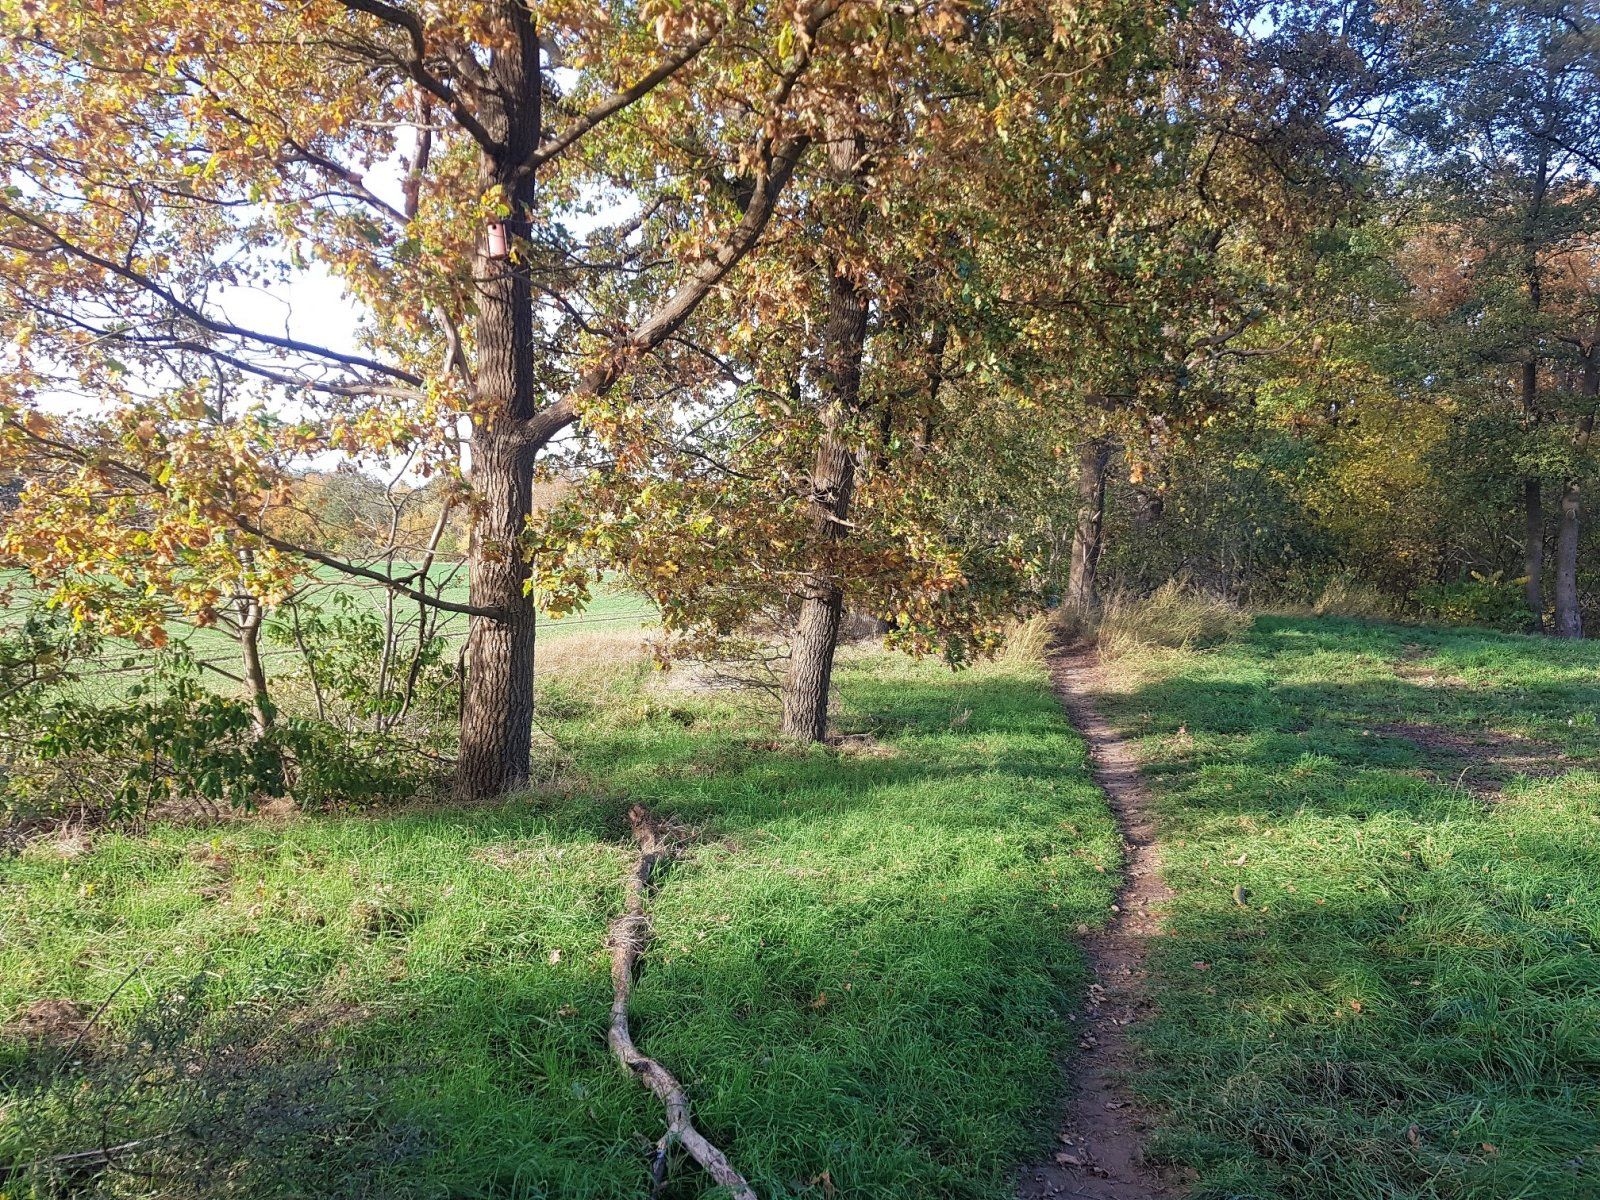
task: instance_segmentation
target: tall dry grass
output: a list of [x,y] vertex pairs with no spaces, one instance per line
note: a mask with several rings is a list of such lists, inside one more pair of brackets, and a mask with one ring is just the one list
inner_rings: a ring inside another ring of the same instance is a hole
[[537,647],[537,670],[539,674],[566,677],[579,676],[636,664],[648,657],[646,634],[636,627],[568,632],[541,639]]
[[1060,628],[1059,614],[1052,612],[1041,612],[1016,622],[1006,631],[1003,646],[998,656],[1001,661],[1011,665],[1026,665],[1040,662],[1045,656],[1047,649]]
[[1312,614],[1319,617],[1330,616],[1378,620],[1390,620],[1400,614],[1395,600],[1371,585],[1348,577],[1336,577],[1325,584],[1311,608]]
[[1118,594],[1108,598],[1097,619],[1095,634],[1102,657],[1118,658],[1148,647],[1192,649],[1217,645],[1246,630],[1253,617],[1227,598],[1174,579],[1144,598]]

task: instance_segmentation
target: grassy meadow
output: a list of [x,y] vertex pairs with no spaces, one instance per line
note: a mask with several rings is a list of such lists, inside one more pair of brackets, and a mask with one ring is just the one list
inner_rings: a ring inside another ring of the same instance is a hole
[[1165,1110],[1157,1155],[1199,1169],[1193,1198],[1577,1200],[1600,1193],[1600,646],[1466,630],[1451,631],[1340,620],[1261,617],[1250,631],[1210,650],[1134,648],[1112,660],[1102,704],[1113,722],[1135,739],[1160,806],[1166,876],[1177,894],[1152,962],[1159,1018],[1143,1037],[1150,1064],[1141,1090]]
[[[878,653],[854,653],[843,667],[841,728],[869,735],[840,750],[775,747],[767,712],[627,666],[553,674],[544,685],[547,787],[500,805],[154,826],[147,832],[62,834],[0,861],[0,1011],[13,1015],[0,1054],[0,1163],[11,1163],[6,1196],[638,1197],[649,1193],[648,1150],[663,1129],[658,1104],[617,1066],[604,1044],[610,986],[604,938],[631,858],[623,813],[636,802],[683,827],[690,850],[667,871],[654,904],[656,935],[633,1000],[635,1038],[685,1081],[702,1124],[766,1197],[1003,1197],[1015,1162],[1048,1144],[1081,966],[1071,937],[1108,911],[1118,858],[1114,828],[1038,667],[995,664],[959,675]],[[705,1181],[684,1165],[663,1195],[703,1195]]]
[[[0,863],[0,1190],[7,1197],[635,1197],[649,1194],[648,1152],[663,1127],[658,1105],[614,1064],[603,1037],[611,994],[605,940],[631,859],[624,812],[638,802],[678,827],[688,846],[653,900],[656,935],[631,1006],[636,1039],[685,1081],[702,1124],[765,1197],[1006,1197],[1017,1165],[1049,1147],[1083,978],[1074,939],[1108,913],[1119,863],[1115,827],[1038,665],[1005,660],[958,674],[876,651],[850,650],[840,670],[840,747],[803,749],[776,740],[767,705],[650,671],[636,656],[632,615],[550,640],[543,656],[537,789],[492,807],[430,805],[42,835]],[[1108,624],[1100,705],[1137,749],[1160,810],[1165,871],[1176,895],[1148,965],[1157,1017],[1140,1032],[1139,1092],[1155,1113],[1151,1157],[1186,1170],[1193,1200],[1580,1200],[1600,1192],[1600,648],[1501,634],[1198,608],[1172,593]],[[669,1200],[715,1193],[684,1163],[661,1194]]]
[[[578,634],[631,632],[656,622],[657,614],[650,602],[636,592],[603,582],[595,587],[590,602],[577,612],[558,617],[545,617],[540,623],[538,635],[541,643],[558,642]],[[323,568],[316,582],[304,591],[304,600],[311,607],[328,607],[342,600],[351,601],[356,610],[382,614],[387,593],[379,586]],[[236,640],[223,629],[172,623],[168,631],[172,645],[186,649],[194,658],[236,672],[240,652]],[[8,602],[0,606],[0,628],[19,623],[31,608],[42,600],[22,572],[0,572],[0,586],[7,588]],[[107,667],[102,685],[115,687],[125,683],[117,670],[126,655],[143,653],[123,639],[108,638],[98,656]],[[464,567],[448,563],[432,572],[442,598],[464,602],[468,599]],[[300,653],[293,644],[266,638],[262,656],[269,675],[293,670]],[[457,613],[439,612],[436,632],[454,652],[466,638],[469,618]],[[414,622],[416,605],[404,601],[397,606],[398,621]],[[212,684],[222,686],[214,674],[210,677]]]

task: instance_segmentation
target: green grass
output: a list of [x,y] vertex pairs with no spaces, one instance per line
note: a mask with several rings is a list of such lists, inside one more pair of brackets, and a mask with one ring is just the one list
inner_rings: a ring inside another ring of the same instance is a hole
[[[1117,851],[1113,826],[1038,670],[996,665],[960,675],[870,653],[843,664],[844,726],[875,733],[876,753],[772,749],[767,721],[726,700],[648,686],[632,672],[546,682],[545,715],[566,765],[560,785],[502,807],[253,821],[99,836],[85,854],[39,844],[0,865],[0,1014],[56,997],[96,1006],[127,981],[70,1062],[61,1041],[8,1041],[0,1055],[0,1163],[154,1137],[110,1169],[12,1179],[7,1195],[262,1195],[482,1197],[639,1197],[649,1193],[646,1151],[663,1129],[659,1106],[609,1058],[604,1039],[610,988],[604,940],[630,858],[621,814],[635,801],[692,829],[692,850],[668,870],[654,904],[656,932],[632,1006],[637,1041],[684,1079],[704,1127],[767,1197],[1004,1197],[1013,1164],[1048,1142],[1080,960],[1070,942],[1079,922],[1099,923],[1109,905]],[[690,1165],[679,1165],[668,1198],[709,1194]]]
[[[641,595],[604,582],[594,587],[592,601],[582,610],[559,617],[542,617],[537,635],[543,644],[579,633],[630,630],[653,624],[659,618],[652,604]],[[238,643],[220,628],[190,626],[174,623],[169,631],[173,645],[185,646],[195,657],[237,671]],[[325,582],[307,595],[308,603],[326,606],[337,592],[370,605],[373,613],[382,613],[385,593],[381,585],[366,583],[324,567],[317,574]],[[0,583],[12,588],[11,604],[0,609],[0,630],[10,622],[19,623],[29,604],[38,602],[42,596],[29,585],[23,571],[0,571]],[[291,669],[298,659],[298,650],[291,645],[277,645],[267,641],[262,652],[269,674]],[[466,637],[468,618],[460,614],[440,612],[437,633],[449,642],[453,653]],[[449,582],[440,590],[444,599],[463,602],[468,599],[465,567],[447,567]],[[121,639],[109,638],[98,656],[109,662],[124,654],[143,655],[143,651]],[[399,606],[400,620],[414,620],[415,605],[408,601]]]
[[[1435,631],[1349,621],[1260,618],[1250,633],[1211,652],[1153,650],[1118,662],[1104,704],[1112,720],[1136,737],[1161,809],[1166,873],[1177,894],[1152,966],[1161,1015],[1143,1039],[1151,1060],[1144,1091],[1169,1107],[1157,1149],[1200,1172],[1194,1198],[1395,1199],[1403,1197],[1574,1198],[1600,1195],[1600,730],[1600,647],[1470,631]],[[1398,721],[1488,740],[1496,731],[1539,739],[1546,761],[1567,756],[1558,778],[1507,778],[1500,792],[1471,786],[1491,780],[1492,768],[1385,729]],[[1248,908],[1234,902],[1234,885],[1248,887]]]

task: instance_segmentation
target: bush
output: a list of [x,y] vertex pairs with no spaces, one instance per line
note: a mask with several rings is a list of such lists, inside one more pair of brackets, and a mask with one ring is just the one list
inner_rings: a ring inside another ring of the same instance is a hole
[[1252,618],[1229,599],[1171,580],[1145,598],[1112,597],[1107,600],[1098,623],[1098,641],[1101,652],[1108,657],[1116,657],[1141,647],[1201,648],[1216,645],[1248,628]]
[[258,731],[254,706],[244,698],[219,694],[203,686],[195,662],[179,652],[163,652],[152,663],[138,663],[136,681],[119,691],[93,675],[102,660],[89,654],[95,644],[54,637],[49,619],[27,624],[0,644],[0,680],[14,684],[0,696],[0,813],[18,825],[70,815],[80,820],[124,820],[154,813],[213,815],[252,808],[265,799],[286,796],[309,808],[411,795],[426,783],[412,759],[400,762],[394,746],[314,719],[280,715],[267,732]]
[[242,699],[220,696],[201,687],[193,668],[168,658],[148,679],[130,687],[124,696],[104,702],[72,696],[54,696],[31,710],[13,709],[7,734],[15,755],[6,763],[10,791],[42,809],[69,797],[78,811],[99,811],[112,818],[142,815],[173,802],[193,800],[212,810],[250,806],[258,796],[281,794],[285,789],[282,749],[273,738],[256,736],[254,709]]
[[421,736],[454,716],[459,697],[454,665],[447,657],[448,640],[430,627],[419,639],[413,627],[388,618],[348,593],[337,592],[317,606],[302,599],[284,607],[263,625],[265,640],[291,653],[287,668],[276,673],[274,687],[292,686],[321,719],[351,732],[397,732],[407,718],[415,718],[406,736]]
[[1418,590],[1417,602],[1422,611],[1433,619],[1446,624],[1487,626],[1512,631],[1525,629],[1531,620],[1522,590],[1525,579],[1504,580],[1502,571],[1486,575],[1475,572],[1469,580],[1431,586]]

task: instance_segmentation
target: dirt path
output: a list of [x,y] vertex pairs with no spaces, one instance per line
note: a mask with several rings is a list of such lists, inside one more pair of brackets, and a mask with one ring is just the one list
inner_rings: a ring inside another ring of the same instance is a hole
[[1092,978],[1083,1010],[1076,1014],[1080,1049],[1073,1062],[1074,1092],[1063,1115],[1063,1128],[1051,1161],[1023,1169],[1018,1186],[1019,1200],[1042,1200],[1047,1197],[1082,1197],[1091,1200],[1142,1200],[1179,1195],[1179,1189],[1140,1162],[1147,1123],[1124,1082],[1134,1062],[1128,1028],[1149,1010],[1144,966],[1148,940],[1160,930],[1160,907],[1171,895],[1161,878],[1152,807],[1138,775],[1132,752],[1094,707],[1089,688],[1098,669],[1094,649],[1052,650],[1049,665],[1056,693],[1070,719],[1089,745],[1094,779],[1105,792],[1124,841],[1124,880],[1110,924],[1085,939],[1084,949]]

